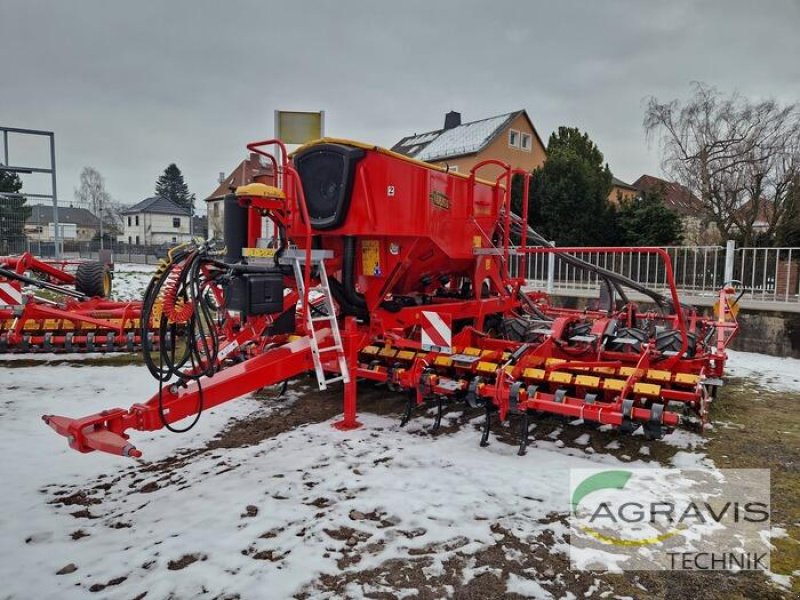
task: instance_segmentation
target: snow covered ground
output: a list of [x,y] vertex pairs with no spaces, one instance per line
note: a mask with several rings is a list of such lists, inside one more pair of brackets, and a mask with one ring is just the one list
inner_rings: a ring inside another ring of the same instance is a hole
[[112,292],[113,298],[117,300],[141,300],[148,284],[158,265],[150,265],[127,263],[119,263],[115,265]]
[[800,360],[786,357],[777,357],[754,353],[728,350],[729,360],[726,366],[726,375],[736,377],[744,377],[756,381],[768,390],[778,392],[795,392],[800,391]]
[[[634,459],[593,450],[580,431],[567,447],[556,434],[536,442],[525,458],[516,457],[516,447],[495,441],[486,449],[477,448],[475,428],[469,425],[435,437],[420,432],[431,420],[420,417],[401,430],[396,417],[362,413],[363,428],[346,433],[334,429],[331,420],[297,427],[240,448],[205,447],[232,419],[265,415],[280,408],[282,404],[247,398],[205,412],[191,434],[135,433],[134,443],[146,453],[143,463],[97,453],[79,455],[39,420],[42,413],[77,416],[148,399],[156,387],[143,366],[132,365],[115,367],[46,363],[30,366],[0,366],[4,389],[0,405],[0,480],[4,485],[0,525],[0,598],[84,598],[88,595],[110,598],[189,598],[204,597],[285,598],[304,591],[309,597],[359,597],[386,591],[396,597],[415,594],[411,582],[406,589],[379,577],[334,591],[320,583],[322,577],[379,567],[392,559],[428,558],[420,577],[436,577],[455,555],[467,560],[508,532],[518,540],[550,539],[549,552],[567,553],[562,515],[567,512],[569,468],[653,466],[648,445]],[[798,376],[800,362],[732,352],[731,372],[775,385],[777,374]],[[674,466],[710,464],[702,452],[700,438],[683,432],[671,441],[682,449],[671,459]],[[553,597],[540,585],[541,575],[508,577],[506,591],[539,598]],[[486,571],[486,567],[466,567],[463,572],[464,583]],[[506,560],[521,560],[511,545],[506,548]],[[329,401],[341,402],[335,392]]]

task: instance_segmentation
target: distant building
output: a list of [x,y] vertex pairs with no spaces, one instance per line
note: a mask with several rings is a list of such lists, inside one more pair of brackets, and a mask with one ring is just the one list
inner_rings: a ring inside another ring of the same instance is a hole
[[[92,240],[99,232],[100,220],[87,209],[62,206],[58,206],[58,213],[59,230],[63,241],[87,242]],[[55,230],[52,205],[38,204],[31,206],[31,214],[25,224],[25,233],[30,241],[39,242],[53,242],[55,238]]]
[[123,232],[120,241],[136,245],[155,245],[179,243],[189,241],[192,237],[190,230],[190,210],[180,206],[168,199],[156,197],[150,197],[121,212],[123,220]]
[[208,237],[212,239],[221,239],[223,235],[224,213],[224,197],[237,187],[251,183],[256,182],[274,185],[274,178],[272,165],[265,162],[265,159],[256,153],[252,153],[244,160],[229,174],[220,173],[217,188],[204,200],[207,204],[208,226]]
[[615,177],[612,177],[612,187],[608,197],[609,201],[616,204],[624,200],[630,200],[638,195],[639,191],[634,185],[628,184],[621,180]]
[[201,216],[195,215],[193,218],[193,227],[192,232],[194,237],[198,237],[204,239],[208,239],[208,220],[207,216]]
[[390,149],[394,151],[416,159],[448,168],[452,171],[468,174],[473,166],[486,159],[497,159],[529,172],[543,164],[546,158],[546,148],[525,110],[513,112],[466,123],[461,123],[461,114],[453,111],[446,114],[443,128],[436,130],[404,137]]
[[709,216],[701,200],[696,197],[688,188],[676,182],[671,182],[646,174],[638,178],[632,185],[640,191],[649,191],[661,193],[664,205],[678,214],[681,218],[685,245],[715,245],[721,243],[721,236],[715,224],[710,221]]

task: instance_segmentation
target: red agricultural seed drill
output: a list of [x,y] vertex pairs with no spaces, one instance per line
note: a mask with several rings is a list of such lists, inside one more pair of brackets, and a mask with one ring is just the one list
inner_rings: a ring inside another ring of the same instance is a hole
[[[344,389],[344,417],[335,425],[343,430],[356,427],[357,380],[369,379],[406,394],[405,424],[416,406],[435,402],[437,429],[446,402],[463,401],[486,412],[480,445],[487,445],[492,419],[519,419],[519,454],[526,452],[530,418],[546,413],[632,431],[641,426],[648,437],[656,439],[680,424],[703,427],[725,363],[725,347],[737,330],[729,285],[722,289],[716,317],[706,318],[679,302],[668,255],[659,248],[552,248],[528,226],[526,191],[520,217],[511,212],[511,177],[522,176],[527,191],[528,175],[497,160],[486,160],[462,175],[376,147],[346,140],[324,139],[299,148],[290,160],[279,139],[250,144],[247,148],[268,158],[279,176],[276,187],[256,182],[239,188],[225,199],[225,256],[207,244],[183,246],[173,251],[151,282],[144,301],[142,320],[158,324],[158,336],[172,335],[175,343],[154,357],[145,341],[145,361],[160,382],[159,392],[147,402],[79,418],[46,415],[43,419],[81,453],[96,450],[137,457],[142,453],[128,442],[128,430],[175,429],[174,423],[244,394],[313,372],[321,389],[340,381]],[[596,311],[553,308],[542,293],[525,289],[525,279],[510,276],[513,264],[533,254],[554,253],[574,267],[593,271],[604,286],[604,300]],[[653,253],[661,258],[670,296],[664,297],[627,278],[578,259],[574,253],[589,250],[616,253]],[[646,295],[653,308],[642,310],[627,298],[625,288]],[[490,166],[501,174],[494,180],[479,179],[478,172]],[[275,236],[261,238],[264,219],[273,222]]]

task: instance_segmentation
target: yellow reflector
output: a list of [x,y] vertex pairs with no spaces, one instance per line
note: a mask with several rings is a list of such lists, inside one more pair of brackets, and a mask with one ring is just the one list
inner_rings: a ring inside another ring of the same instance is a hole
[[380,349],[378,346],[366,346],[362,351],[362,353],[370,355],[373,355],[378,353]]
[[412,360],[415,356],[415,352],[406,350],[402,350],[397,353],[396,358],[403,360]]
[[647,371],[647,378],[658,381],[669,382],[671,378],[671,373],[668,371],[651,369]]
[[463,351],[463,354],[473,356],[478,356],[481,354],[481,350],[479,348],[469,347],[465,347]]
[[633,367],[621,367],[619,370],[619,375],[622,376],[629,377],[634,374],[636,373],[637,369]]
[[498,369],[498,364],[486,361],[479,361],[476,370],[480,372],[489,373],[493,373]]
[[649,396],[657,396],[660,394],[661,386],[659,385],[640,382],[634,385],[634,393]]
[[572,379],[572,375],[570,373],[560,372],[551,372],[548,377],[548,381],[558,383],[563,383],[567,384],[571,383]]
[[595,388],[599,387],[600,378],[594,376],[581,374],[575,377],[575,385],[591,388]]
[[393,357],[396,355],[397,351],[396,349],[388,347],[384,347],[379,353],[380,356],[387,357]]
[[437,356],[434,361],[435,365],[448,367],[452,365],[452,359],[446,356]]
[[545,375],[545,370],[541,369],[533,368],[526,368],[523,372],[523,377],[528,379],[539,380],[543,380]]
[[675,383],[690,385],[696,385],[699,380],[699,376],[693,374],[683,373],[677,373],[674,379]]
[[603,389],[609,390],[620,391],[624,388],[626,382],[624,380],[612,379],[605,379],[603,382]]

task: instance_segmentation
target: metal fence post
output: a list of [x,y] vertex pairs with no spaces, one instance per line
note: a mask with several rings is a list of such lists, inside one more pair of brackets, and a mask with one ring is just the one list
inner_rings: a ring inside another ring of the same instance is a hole
[[724,279],[724,283],[732,281],[734,276],[735,246],[735,240],[728,240],[726,244]]
[[[548,294],[552,294],[554,290],[554,282],[555,260],[555,253],[551,252],[552,253],[548,253],[548,270],[547,279],[546,290]],[[556,241],[551,241],[552,246],[556,246]]]

